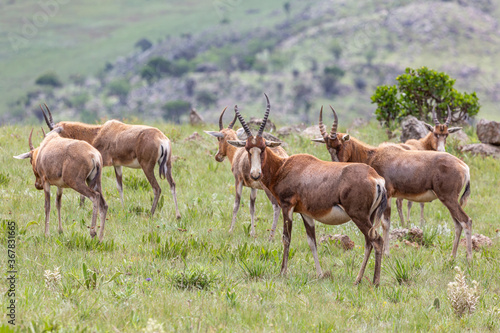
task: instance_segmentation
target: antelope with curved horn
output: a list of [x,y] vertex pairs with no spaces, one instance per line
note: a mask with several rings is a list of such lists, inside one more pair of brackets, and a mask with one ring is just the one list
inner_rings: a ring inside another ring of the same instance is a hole
[[373,247],[375,248],[375,268],[373,280],[374,285],[379,285],[383,245],[383,241],[376,231],[387,203],[387,199],[384,181],[369,165],[358,163],[335,163],[322,161],[311,155],[303,154],[281,157],[274,153],[271,148],[282,143],[267,141],[262,137],[263,129],[269,115],[269,104],[261,128],[255,137],[235,105],[235,111],[248,137],[245,141],[229,140],[228,143],[237,147],[245,147],[251,165],[250,174],[251,178],[262,183],[279,200],[284,220],[283,239],[284,250],[281,273],[286,275],[292,229],[293,213],[299,213],[303,219],[307,235],[307,240],[314,258],[317,275],[323,276],[318,257],[315,233],[315,220],[331,225],[339,225],[352,220],[365,236],[365,249],[363,261],[355,283],[359,283],[363,277],[366,266]]
[[[251,229],[250,235],[255,236],[254,216],[255,210],[255,202],[257,194],[257,190],[262,190],[265,192],[272,204],[274,213],[273,216],[273,221],[270,238],[273,238],[279,217],[280,209],[278,202],[270,192],[258,181],[253,180],[250,176],[250,163],[246,155],[246,150],[229,145],[227,140],[238,140],[236,132],[232,129],[236,121],[236,115],[226,128],[223,127],[223,118],[226,108],[222,112],[219,119],[219,131],[206,131],[204,132],[217,138],[219,143],[219,147],[215,157],[216,161],[222,162],[227,156],[231,164],[231,169],[235,179],[235,197],[232,220],[229,232],[233,231],[236,220],[236,216],[239,208],[243,186],[251,188],[250,201]],[[288,156],[285,150],[278,146],[271,149],[274,153],[282,157]]]
[[60,213],[63,188],[70,188],[89,198],[93,203],[93,211],[90,232],[91,238],[96,235],[96,225],[97,215],[100,211],[100,225],[99,242],[103,239],[106,215],[108,207],[102,195],[101,182],[101,174],[103,166],[101,153],[85,141],[75,140],[59,137],[59,128],[47,134],[39,147],[35,149],[31,143],[33,129],[29,136],[29,152],[13,157],[19,159],[29,158],[36,179],[35,184],[36,189],[45,191],[45,236],[49,236],[50,200],[50,185],[57,186],[56,206],[58,214],[59,232],[63,232]]
[[153,127],[140,125],[128,125],[116,120],[110,120],[101,125],[90,125],[78,122],[60,122],[55,125],[49,109],[45,103],[47,115],[41,106],[42,112],[49,129],[60,128],[60,137],[82,140],[87,142],[96,148],[102,155],[104,167],[114,166],[117,184],[122,206],[124,205],[123,195],[122,172],[122,166],[138,169],[142,169],[154,192],[154,198],[150,215],[154,214],[161,192],[161,188],[154,175],[155,164],[159,164],[159,178],[167,178],[174,201],[177,219],[181,217],[178,207],[176,193],[176,185],[172,177],[171,157],[172,153],[170,140],[158,129]]
[[[472,246],[471,237],[472,221],[461,207],[465,205],[470,193],[470,178],[469,167],[461,160],[447,153],[439,152],[407,150],[398,145],[388,144],[374,147],[353,138],[346,134],[333,131],[327,135],[322,124],[322,109],[319,120],[322,137],[313,141],[325,143],[333,161],[366,163],[374,168],[378,174],[385,178],[385,184],[389,201],[382,223],[384,234],[385,253],[389,253],[389,236],[391,207],[390,202],[391,197],[401,198],[417,202],[429,202],[438,198],[448,209],[455,224],[455,237],[451,256],[455,258],[462,230],[465,229],[467,244],[467,259],[472,260]],[[335,110],[331,107],[336,120]],[[337,128],[337,119],[333,127]],[[460,198],[460,193],[465,189]]]
[[[462,129],[462,127],[455,127],[449,128],[451,120],[451,111],[448,105],[448,114],[445,123],[441,124],[437,118],[434,105],[432,109],[432,115],[435,126],[433,126],[424,122],[425,127],[430,131],[424,138],[407,140],[402,146],[403,147],[410,150],[420,150],[439,151],[444,152],[445,150],[446,140],[448,135],[456,132]],[[397,210],[403,227],[406,226],[402,208],[403,199],[397,198],[396,201]],[[424,203],[420,203],[421,211],[420,223],[422,228],[424,225]],[[408,224],[410,221],[410,213],[412,205],[412,201],[408,201],[407,206],[407,216]]]

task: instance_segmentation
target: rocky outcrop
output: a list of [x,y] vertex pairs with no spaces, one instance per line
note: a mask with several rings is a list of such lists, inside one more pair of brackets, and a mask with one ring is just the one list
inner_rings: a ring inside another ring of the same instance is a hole
[[499,158],[500,160],[500,147],[498,146],[492,145],[490,144],[481,143],[477,144],[470,144],[462,146],[461,151],[464,152],[469,152],[473,154],[487,156],[491,156],[495,158]]
[[489,121],[485,119],[481,119],[477,124],[476,129],[478,137],[481,142],[485,144],[489,144],[493,145],[500,146],[500,122],[493,121]]
[[[481,234],[475,234],[471,237],[472,243],[472,249],[476,251],[480,251],[483,248],[488,246],[492,246],[492,240],[488,237]],[[460,242],[461,246],[466,246],[466,239],[462,238]]]
[[425,127],[424,123],[413,116],[408,116],[403,119],[402,124],[402,132],[400,138],[401,142],[405,142],[410,139],[415,139],[417,140],[426,136],[430,131]]

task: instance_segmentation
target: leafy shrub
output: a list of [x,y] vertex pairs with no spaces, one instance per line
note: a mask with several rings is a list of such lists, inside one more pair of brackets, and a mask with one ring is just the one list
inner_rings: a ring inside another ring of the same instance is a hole
[[77,109],[82,109],[85,105],[90,99],[90,95],[86,92],[84,92],[79,94],[71,96],[68,102],[69,106],[69,107],[73,107]]
[[217,95],[207,90],[202,90],[198,92],[196,96],[197,102],[205,106],[206,107],[208,107],[216,103],[217,101]]
[[164,112],[163,116],[165,120],[172,121],[177,122],[175,123],[180,123],[180,117],[191,109],[191,103],[187,101],[179,100],[175,100],[173,101],[167,102],[163,107]]
[[141,39],[137,41],[134,45],[134,47],[140,48],[143,52],[152,47],[153,46],[152,42],[145,38],[141,38]]
[[335,95],[339,92],[338,88],[338,84],[345,73],[342,69],[336,66],[330,67],[324,67],[324,73],[321,79],[321,84],[323,88],[324,93],[328,95]]
[[45,86],[57,87],[61,87],[62,86],[62,82],[59,77],[55,72],[48,72],[41,75],[35,80],[35,84]]
[[111,81],[108,85],[108,95],[113,95],[119,97],[121,102],[123,102],[126,98],[131,89],[131,87],[129,81],[125,79],[116,79],[118,80]]
[[475,115],[479,112],[480,107],[476,93],[461,93],[454,89],[455,80],[450,78],[446,73],[441,72],[437,72],[426,67],[423,67],[416,70],[409,68],[406,69],[405,73],[396,77],[397,85],[393,86],[379,86],[371,97],[372,103],[376,103],[378,107],[375,113],[379,121],[384,123],[385,127],[392,128],[398,125],[402,118],[408,115],[412,115],[422,120],[430,121],[432,118],[431,111],[434,106],[439,120],[444,121],[447,116],[449,106],[452,111],[452,121],[464,121]]

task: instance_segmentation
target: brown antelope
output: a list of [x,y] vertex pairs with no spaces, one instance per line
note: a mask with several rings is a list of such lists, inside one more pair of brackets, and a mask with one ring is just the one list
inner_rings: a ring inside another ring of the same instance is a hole
[[91,238],[96,235],[96,225],[97,215],[100,210],[100,225],[99,242],[103,239],[106,215],[108,207],[103,197],[101,187],[101,174],[103,166],[101,154],[96,149],[86,142],[78,140],[74,140],[60,137],[58,132],[61,128],[57,128],[46,136],[38,148],[34,149],[32,142],[33,129],[29,136],[29,152],[13,157],[19,159],[29,158],[36,179],[35,184],[36,189],[45,191],[45,236],[49,236],[50,198],[50,185],[57,186],[56,206],[58,214],[59,233],[63,232],[60,213],[63,188],[71,188],[93,201],[93,211],[90,232]]
[[[251,229],[250,235],[255,236],[254,216],[256,195],[259,189],[265,192],[272,204],[274,213],[273,216],[273,221],[270,238],[273,238],[279,217],[280,209],[278,202],[270,192],[258,181],[253,180],[250,176],[250,164],[245,149],[237,148],[229,144],[227,140],[238,140],[236,133],[232,128],[236,120],[236,115],[227,128],[223,128],[223,116],[226,109],[224,109],[221,114],[219,120],[219,131],[206,131],[204,132],[217,138],[219,143],[219,148],[215,156],[216,161],[222,162],[227,156],[231,164],[231,168],[235,179],[235,197],[232,220],[229,232],[233,231],[235,225],[237,213],[239,209],[243,186],[251,188],[250,201]],[[282,157],[288,156],[284,149],[279,146],[272,148],[273,152]]]
[[[320,113],[319,121],[322,138],[312,140],[325,143],[333,161],[342,162],[356,162],[365,163],[373,167],[384,179],[389,200],[382,224],[384,232],[385,253],[389,253],[389,236],[391,207],[390,202],[391,197],[400,198],[417,202],[429,202],[437,198],[447,207],[455,223],[455,238],[453,243],[452,256],[456,255],[462,229],[465,229],[467,245],[467,260],[472,259],[472,250],[471,235],[472,221],[461,207],[465,205],[470,193],[470,178],[469,167],[461,160],[447,153],[440,152],[407,150],[398,145],[390,144],[373,147],[343,133],[337,133],[338,120],[335,111],[331,108],[335,118],[330,135],[327,134],[322,122],[322,109]],[[465,190],[460,198],[460,193],[465,186]]]
[[90,125],[78,122],[60,122],[55,125],[49,108],[45,105],[48,115],[41,108],[49,129],[60,128],[60,137],[82,140],[87,142],[96,148],[102,155],[104,167],[114,166],[117,184],[122,206],[124,206],[122,176],[122,166],[143,170],[154,191],[154,198],[150,215],[154,214],[161,193],[161,189],[154,175],[154,169],[157,162],[159,166],[159,178],[167,178],[175,204],[177,219],[181,217],[178,208],[175,185],[172,175],[171,160],[172,151],[170,141],[158,128],[140,125],[128,125],[116,120],[110,120],[101,125]]
[[[435,110],[435,106],[433,106],[432,111],[433,119],[435,126],[433,126],[424,122],[425,127],[430,131],[424,138],[418,139],[412,139],[408,140],[403,144],[401,146],[406,149],[413,150],[424,150],[445,152],[446,140],[449,134],[454,133],[462,129],[459,127],[448,128],[451,121],[451,111],[448,106],[448,115],[444,124],[441,124],[437,118]],[[402,205],[403,199],[397,198],[396,201],[397,210],[403,227],[405,227],[405,222],[402,210]],[[424,226],[424,203],[420,202],[421,214],[420,222],[422,227]],[[410,212],[412,205],[412,201],[408,201],[407,208],[407,216],[408,224],[410,221]]]
[[365,236],[365,249],[363,262],[355,283],[359,283],[363,277],[367,262],[373,247],[375,248],[375,269],[373,283],[378,286],[380,279],[380,274],[383,246],[383,241],[376,231],[387,203],[384,179],[377,174],[374,169],[365,164],[335,163],[322,161],[311,155],[303,154],[293,155],[289,157],[282,157],[274,153],[270,148],[282,144],[278,142],[267,141],[262,137],[263,129],[269,115],[270,108],[269,103],[259,132],[254,136],[235,105],[235,111],[248,137],[246,141],[230,140],[229,143],[238,147],[245,147],[251,164],[250,177],[256,180],[260,180],[278,200],[282,210],[284,221],[283,238],[284,250],[281,273],[286,275],[291,237],[293,212],[301,214],[306,230],[308,243],[313,255],[318,276],[322,276],[322,272],[318,258],[315,231],[315,220],[331,225],[339,225],[352,220]]

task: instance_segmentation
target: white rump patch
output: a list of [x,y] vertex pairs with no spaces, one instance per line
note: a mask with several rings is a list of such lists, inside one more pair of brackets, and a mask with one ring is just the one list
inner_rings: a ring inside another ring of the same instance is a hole
[[343,224],[351,220],[349,216],[345,211],[342,206],[338,205],[336,205],[332,207],[331,211],[323,216],[316,218],[315,219],[323,223],[330,225],[338,225]]

